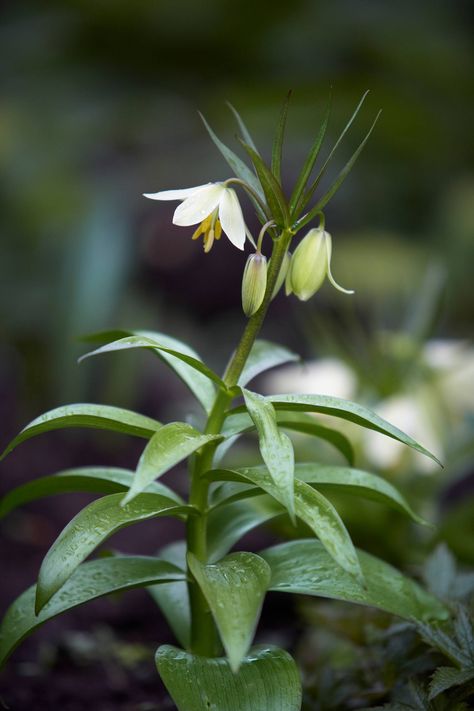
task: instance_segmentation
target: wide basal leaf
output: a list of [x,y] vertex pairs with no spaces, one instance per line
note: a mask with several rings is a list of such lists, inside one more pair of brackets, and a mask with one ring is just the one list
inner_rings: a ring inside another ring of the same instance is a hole
[[162,425],[158,421],[135,412],[121,408],[111,406],[79,403],[62,406],[49,411],[30,422],[7,446],[0,458],[2,459],[22,442],[41,433],[62,428],[75,427],[103,429],[146,438],[150,438]]
[[221,435],[205,435],[186,423],[177,422],[165,425],[152,437],[141,455],[132,484],[123,501],[124,506],[146,489],[148,485],[174,466],[185,459],[191,454],[209,442],[222,439]]
[[[147,590],[161,610],[181,646],[188,649],[190,644],[191,634],[191,617],[188,584],[186,580],[181,580],[165,585],[160,584],[149,586]],[[173,564],[186,573],[186,541],[176,541],[159,550],[159,558]]]
[[155,661],[160,675],[179,711],[300,711],[302,694],[299,672],[295,662],[287,652],[276,647],[270,646],[254,647],[243,661],[237,675],[233,673],[227,658],[208,658],[190,654],[169,645],[165,645],[158,648]]
[[79,512],[62,531],[45,556],[39,572],[36,596],[36,611],[39,612],[68,579],[81,562],[105,540],[120,529],[137,522],[164,515],[183,517],[195,511],[191,506],[177,506],[173,500],[157,494],[142,494],[126,506],[121,505],[122,493],[110,495],[94,501]]
[[277,410],[316,412],[329,415],[347,420],[364,427],[384,434],[409,446],[419,452],[429,457],[434,461],[441,464],[434,455],[401,430],[387,422],[370,409],[356,403],[336,397],[321,395],[286,394],[268,396],[267,400],[272,403]]
[[211,562],[217,561],[221,558],[247,533],[279,515],[286,514],[286,509],[272,498],[266,495],[260,495],[248,500],[242,501],[233,501],[219,506],[211,510],[208,521],[208,557]]
[[301,463],[296,465],[295,475],[298,479],[325,489],[332,489],[353,494],[383,503],[406,514],[419,524],[430,525],[415,513],[398,490],[385,480],[378,476],[361,470],[345,467],[319,465],[312,463]]
[[256,554],[245,552],[239,552],[230,555],[216,563],[204,565],[192,554],[187,555],[190,569],[205,597],[215,621],[232,670],[237,672],[242,661],[249,649],[256,629],[266,591],[270,582],[271,572],[267,563]]
[[[362,575],[357,555],[348,532],[335,508],[321,493],[302,481],[295,479],[295,508],[296,514],[303,522],[307,524],[320,540],[332,558],[346,571],[362,581]],[[280,491],[263,467],[254,467],[252,468],[241,468],[237,470],[215,470],[208,473],[209,478],[214,481],[248,481],[259,487],[285,506]]]
[[35,606],[36,586],[32,586],[19,596],[6,612],[0,628],[0,665],[2,665],[18,644],[38,627],[51,618],[88,601],[111,593],[154,584],[183,580],[185,575],[181,570],[167,562],[151,557],[112,557],[91,561],[79,566],[63,587],[60,594],[53,597],[37,616]]
[[[17,508],[29,502],[49,496],[65,493],[80,492],[110,494],[128,490],[132,483],[134,472],[122,468],[106,467],[83,467],[62,471],[50,476],[45,476],[24,484],[7,493],[0,501],[0,518]],[[174,500],[178,504],[183,504],[182,499],[170,488],[159,482],[153,482],[146,488],[146,493],[160,494]]]
[[126,330],[117,330],[90,335],[88,341],[113,341],[83,356],[80,360],[95,355],[116,351],[138,348],[146,348],[153,351],[162,360],[171,367],[189,388],[207,412],[211,410],[215,397],[215,389],[213,382],[220,387],[225,387],[220,377],[204,364],[198,354],[190,347],[179,340],[158,332],[141,330],[136,331]]
[[288,510],[290,517],[294,520],[295,515],[294,492],[294,455],[293,446],[288,436],[280,430],[277,424],[275,411],[272,405],[261,395],[242,389],[246,407],[249,414],[257,429],[260,451],[269,473],[279,493],[279,498]]
[[299,356],[284,347],[266,340],[258,339],[254,343],[240,377],[238,383],[242,387],[246,386],[252,379],[269,369],[289,362],[293,362],[299,360]]
[[326,597],[376,607],[406,619],[424,621],[431,619],[445,619],[448,615],[448,611],[438,599],[429,594],[413,581],[388,564],[362,551],[357,551],[364,578],[363,584],[340,567],[335,566],[331,557],[319,542],[311,539],[305,539],[271,547],[259,553],[269,564],[272,570],[272,579],[270,589],[274,591]]

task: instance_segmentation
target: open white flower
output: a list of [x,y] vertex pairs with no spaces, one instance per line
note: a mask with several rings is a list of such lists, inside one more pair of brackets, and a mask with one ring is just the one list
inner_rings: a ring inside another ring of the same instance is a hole
[[202,185],[187,189],[163,191],[151,194],[144,194],[145,197],[156,200],[181,200],[181,203],[174,212],[173,223],[180,226],[200,225],[193,235],[193,240],[203,234],[205,252],[209,252],[215,239],[219,240],[222,230],[237,248],[243,249],[246,236],[245,224],[241,208],[235,191],[227,186],[225,182],[219,182]]

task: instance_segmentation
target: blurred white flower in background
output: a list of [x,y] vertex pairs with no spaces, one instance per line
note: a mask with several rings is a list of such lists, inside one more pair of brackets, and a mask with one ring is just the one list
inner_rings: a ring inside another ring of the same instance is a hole
[[265,393],[284,393],[291,392],[301,394],[310,394],[315,393],[350,399],[354,398],[357,388],[357,377],[350,367],[342,361],[335,358],[325,358],[315,361],[309,361],[303,364],[294,364],[280,368],[267,376],[264,383]]

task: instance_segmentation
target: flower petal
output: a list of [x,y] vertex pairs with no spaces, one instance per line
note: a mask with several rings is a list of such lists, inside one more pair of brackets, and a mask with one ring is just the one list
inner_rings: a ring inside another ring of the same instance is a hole
[[155,193],[144,193],[143,196],[150,199],[157,200],[167,201],[176,200],[184,200],[187,198],[212,184],[211,182],[206,184],[194,187],[185,189],[170,190],[162,191]]
[[241,208],[236,194],[234,190],[230,188],[225,188],[222,193],[219,205],[219,217],[223,230],[231,242],[238,248],[243,250],[246,236],[245,224]]
[[173,218],[173,223],[180,226],[187,226],[199,223],[212,213],[219,203],[224,189],[221,183],[213,184],[211,183],[186,199],[176,208]]
[[333,286],[338,290],[343,293],[348,294],[354,294],[354,290],[349,290],[344,288],[337,283],[334,278],[331,271],[332,244],[331,234],[325,232],[326,239],[325,241],[327,257],[327,275],[328,279]]

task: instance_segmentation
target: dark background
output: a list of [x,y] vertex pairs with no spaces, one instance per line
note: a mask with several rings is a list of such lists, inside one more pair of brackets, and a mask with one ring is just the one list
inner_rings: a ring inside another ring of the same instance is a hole
[[[196,110],[201,110],[222,138],[235,147],[235,124],[224,102],[230,100],[244,117],[264,155],[268,157],[279,108],[289,88],[293,90],[284,161],[284,185],[290,190],[321,119],[329,92],[333,88],[333,110],[325,148],[326,154],[366,88],[371,91],[361,114],[339,150],[330,177],[344,164],[367,130],[378,108],[384,109],[381,120],[353,172],[327,210],[327,226],[334,238],[334,270],[341,283],[357,289],[354,309],[364,327],[398,325],[414,300],[428,266],[436,265],[445,280],[443,305],[433,331],[439,337],[470,338],[473,330],[472,267],[474,255],[473,96],[472,2],[459,0],[294,2],[282,4],[265,2],[114,0],[51,1],[43,2],[4,2],[1,9],[0,190],[0,408],[2,445],[39,412],[67,402],[98,402],[134,408],[161,419],[185,419],[188,394],[148,353],[123,354],[77,366],[76,359],[84,350],[77,336],[109,327],[155,328],[190,342],[214,369],[222,369],[244,323],[240,308],[240,281],[245,258],[224,239],[205,257],[190,231],[170,224],[174,205],[147,201],[140,194],[227,178],[230,172],[206,134]],[[134,467],[143,444],[114,435],[60,432],[29,442],[2,463],[2,489],[69,466],[106,463]],[[4,522],[1,546],[2,607],[34,580],[43,554],[66,522],[89,498],[70,495],[29,506]],[[326,286],[308,305],[279,297],[266,326],[266,334],[312,358],[323,350],[307,339],[307,324],[319,314],[339,319],[344,297]],[[122,549],[148,553],[177,534],[162,523],[128,529],[113,542]],[[80,627],[89,614],[72,613],[67,624]],[[102,618],[105,602],[91,605],[92,621]],[[142,595],[134,593],[143,609],[154,614]],[[32,660],[40,634],[26,648]],[[250,227],[257,228],[243,197]]]

